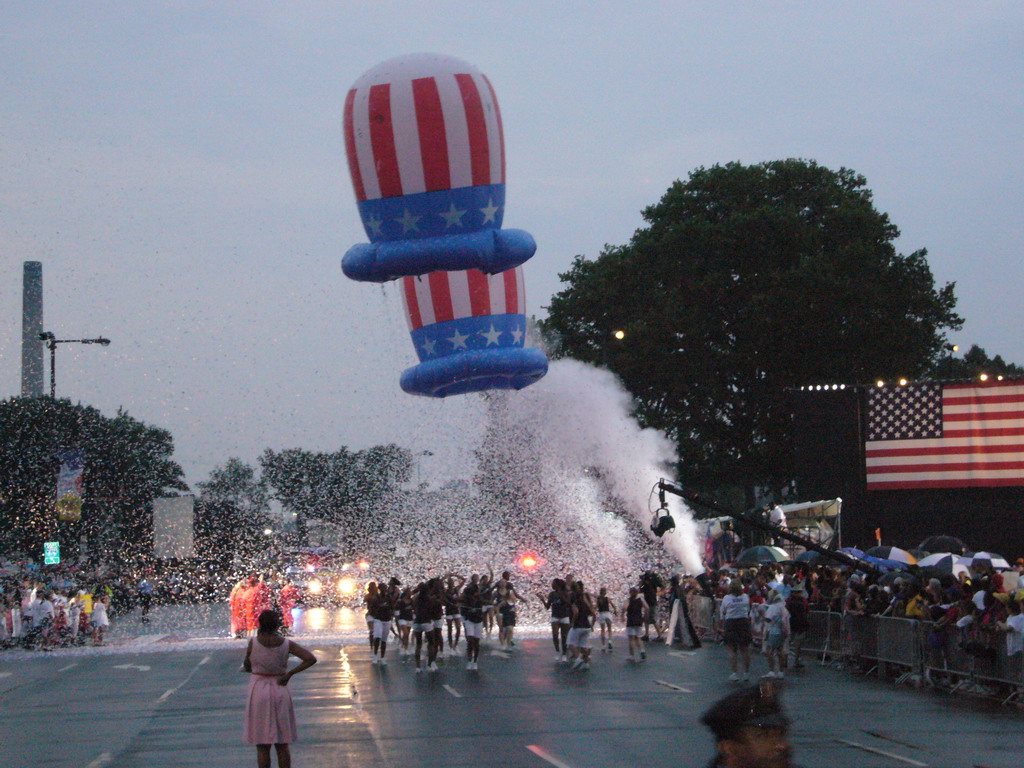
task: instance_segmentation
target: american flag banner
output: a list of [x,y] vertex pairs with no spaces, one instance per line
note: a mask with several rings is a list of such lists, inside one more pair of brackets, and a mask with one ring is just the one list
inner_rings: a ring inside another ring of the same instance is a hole
[[874,388],[869,391],[865,449],[867,490],[989,486],[1024,486],[1024,381],[992,381],[988,382],[947,384],[926,383]]

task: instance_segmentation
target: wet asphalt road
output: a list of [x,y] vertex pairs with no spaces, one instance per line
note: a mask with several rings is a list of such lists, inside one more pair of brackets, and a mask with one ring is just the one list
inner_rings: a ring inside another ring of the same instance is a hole
[[[439,673],[419,675],[395,658],[384,670],[371,665],[366,643],[353,638],[351,643],[314,637],[303,643],[317,654],[321,663],[291,681],[301,740],[293,746],[293,765],[305,768],[388,766],[500,766],[506,768],[661,766],[704,766],[714,750],[711,738],[697,722],[702,710],[734,686],[726,681],[724,650],[716,646],[689,653],[652,645],[646,664],[628,664],[620,645],[611,655],[598,653],[589,672],[574,671],[554,662],[550,640],[525,639],[508,655],[485,643],[478,673],[466,672],[462,659],[448,659]],[[165,637],[141,653],[0,655],[0,764],[7,768],[58,766],[62,768],[168,768],[172,766],[236,767],[256,764],[254,750],[241,741],[247,678],[238,670],[245,643],[225,639],[190,645]],[[983,766],[1018,768],[1024,764],[1021,733],[1024,717],[1016,709],[903,688],[814,664],[786,678],[784,701],[792,720],[796,762],[804,766]],[[756,659],[754,671],[764,672],[764,661]]]

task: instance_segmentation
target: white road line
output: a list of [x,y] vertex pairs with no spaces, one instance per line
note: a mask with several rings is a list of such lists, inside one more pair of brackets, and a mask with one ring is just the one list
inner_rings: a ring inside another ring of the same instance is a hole
[[909,765],[916,766],[920,768],[927,768],[927,764],[886,751],[843,739],[835,738],[837,742],[857,748],[872,753],[903,762]]
[[443,688],[454,697],[460,698],[463,696],[459,692],[450,685],[444,683]]
[[501,657],[505,659],[509,659],[510,655],[503,651],[495,650],[491,650],[489,655]]
[[58,672],[64,672],[69,670],[77,666],[79,664],[75,663],[71,663],[59,669]]
[[537,745],[527,745],[526,748],[530,751],[556,768],[571,768],[571,766],[549,752],[545,749]]
[[101,754],[94,760],[85,767],[87,768],[103,768],[111,762],[113,756],[108,752],[106,752]]
[[696,652],[670,651],[667,655],[671,656],[683,658],[687,658],[695,656]]
[[655,680],[656,684],[681,692],[689,693],[693,693],[692,690],[678,685],[661,680]]
[[922,747],[902,740],[882,732],[864,729],[861,729],[861,731],[876,738],[889,741],[909,748],[921,750]]
[[0,672],[0,679],[4,678],[9,677],[14,673],[10,672]]
[[185,679],[176,686],[166,691],[157,699],[157,703],[161,703],[165,701],[185,684],[189,682],[203,664],[204,665],[211,659],[211,655],[206,655],[191,671]]

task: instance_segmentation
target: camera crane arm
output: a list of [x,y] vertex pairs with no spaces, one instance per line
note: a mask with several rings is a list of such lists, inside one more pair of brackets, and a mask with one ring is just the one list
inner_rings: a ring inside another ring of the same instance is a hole
[[714,500],[703,498],[699,494],[687,491],[680,487],[659,479],[658,486],[659,494],[663,501],[665,492],[681,497],[685,501],[709,508],[723,515],[731,517],[759,530],[800,545],[842,565],[869,572],[877,576],[881,574],[880,570],[873,564],[847,554],[826,548],[808,538],[793,533],[787,529],[770,523],[748,512],[736,512],[728,509]]

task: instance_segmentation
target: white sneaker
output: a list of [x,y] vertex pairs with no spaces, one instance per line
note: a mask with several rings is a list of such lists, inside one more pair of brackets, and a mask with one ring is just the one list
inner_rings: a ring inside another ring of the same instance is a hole
[[776,677],[776,673],[772,671],[770,671],[763,675],[763,678],[774,678]]
[[422,673],[423,669],[422,665],[417,665],[415,670],[416,674],[418,674]]
[[554,659],[557,663],[562,661],[562,656],[560,653],[556,653]]
[[577,668],[583,663],[581,658],[577,656],[572,662],[572,668],[575,669]]
[[567,654],[562,653],[560,659],[562,663],[566,663],[568,660]]
[[740,680],[740,676],[736,673],[732,673],[729,677],[729,681],[731,681],[735,682]]
[[428,668],[431,672],[435,672],[439,671],[439,667],[437,666],[436,662],[433,662],[429,664]]
[[378,657],[374,656],[373,656],[371,660],[371,662],[373,665],[377,665],[378,663]]
[[388,665],[384,658],[380,658],[379,662],[379,666],[383,667]]

